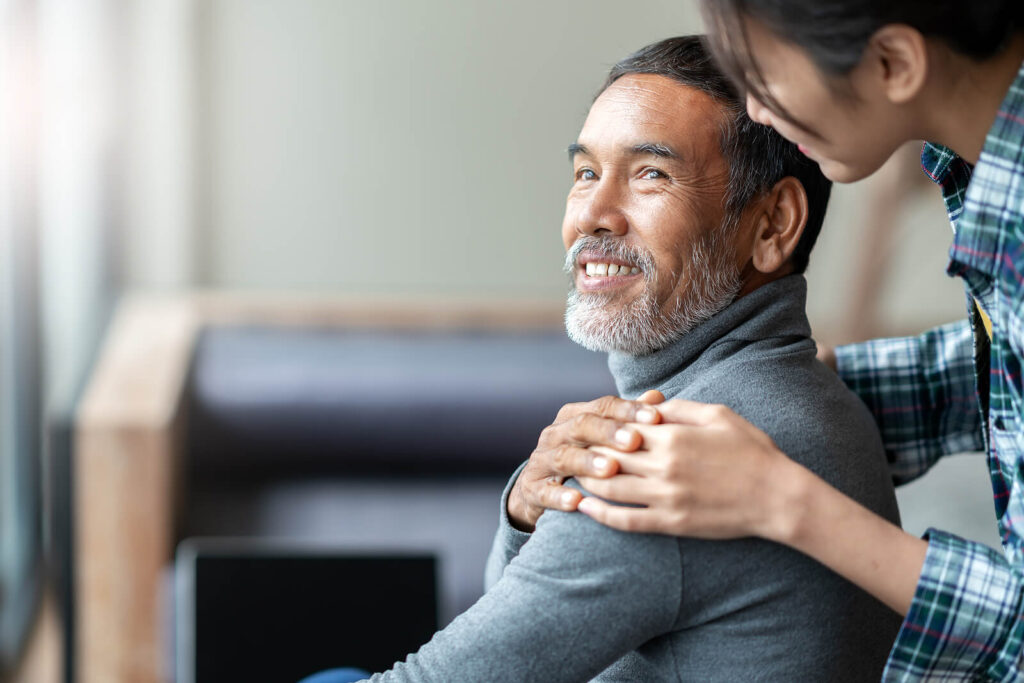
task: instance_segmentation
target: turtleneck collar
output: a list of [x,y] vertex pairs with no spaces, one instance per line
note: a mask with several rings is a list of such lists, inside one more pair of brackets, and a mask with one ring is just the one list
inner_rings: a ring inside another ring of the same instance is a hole
[[806,281],[803,275],[789,275],[769,283],[738,299],[713,317],[695,328],[667,347],[645,356],[633,356],[618,352],[609,353],[609,366],[620,395],[632,400],[648,389],[655,389],[698,365],[703,367],[735,352],[738,347],[780,338],[810,338],[811,330],[805,314],[806,294]]

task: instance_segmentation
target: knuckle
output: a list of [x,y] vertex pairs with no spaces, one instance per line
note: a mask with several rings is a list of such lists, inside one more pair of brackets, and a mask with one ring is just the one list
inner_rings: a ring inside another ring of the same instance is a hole
[[625,531],[633,532],[639,530],[639,520],[635,517],[626,515],[620,518],[619,526]]
[[577,403],[569,403],[562,406],[559,410],[556,416],[556,421],[559,422],[569,419],[573,415],[579,413],[581,404]]
[[591,415],[585,413],[581,413],[572,418],[571,423],[572,434],[577,437],[584,435],[587,431],[592,419]]
[[560,470],[564,470],[566,466],[568,457],[567,447],[563,444],[554,449],[552,453],[551,462],[555,469]]
[[[667,439],[667,444],[672,453],[675,454],[684,448],[685,444],[685,438],[681,430],[672,428]],[[669,458],[670,461],[674,461],[679,458]]]
[[685,468],[681,458],[677,457],[666,458],[661,467],[661,472],[665,479],[671,482],[677,481],[683,478],[685,474]]
[[538,440],[538,445],[540,446],[557,442],[559,429],[559,425],[552,424],[543,429]]
[[545,507],[553,508],[558,506],[560,487],[550,484],[544,486],[544,490],[541,492],[540,499]]
[[669,506],[673,511],[673,514],[684,514],[691,501],[691,496],[689,490],[684,487],[676,487],[667,495],[667,502]]
[[542,456],[539,455],[538,451],[534,451],[523,470],[522,475],[517,479],[516,486],[513,491],[520,486],[526,487],[530,483],[540,477],[539,472],[542,472],[543,470],[538,461]]
[[594,401],[595,412],[602,417],[608,417],[614,414],[616,403],[620,401],[619,398],[611,395],[607,395],[599,398]]
[[669,515],[667,521],[669,529],[680,531],[687,528],[690,516],[688,510],[678,510]]

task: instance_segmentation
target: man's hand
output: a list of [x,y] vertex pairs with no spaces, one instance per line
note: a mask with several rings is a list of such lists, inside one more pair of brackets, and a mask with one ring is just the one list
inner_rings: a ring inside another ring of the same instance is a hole
[[656,424],[662,420],[654,405],[664,401],[664,396],[658,391],[648,391],[635,402],[607,395],[592,402],[567,404],[559,412],[553,424],[542,431],[536,448],[511,490],[508,500],[508,513],[513,526],[523,531],[532,532],[537,520],[546,508],[568,511],[575,510],[582,497],[579,491],[562,485],[567,477],[582,476],[602,478],[614,475],[618,470],[618,462],[613,454],[600,455],[590,451],[589,446],[608,446],[622,452],[636,451],[642,444],[640,433],[626,423]]

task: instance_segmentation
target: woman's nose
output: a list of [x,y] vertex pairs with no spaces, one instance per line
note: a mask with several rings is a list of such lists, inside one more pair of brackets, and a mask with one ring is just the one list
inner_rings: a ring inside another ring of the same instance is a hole
[[754,121],[761,124],[771,126],[771,118],[768,109],[750,93],[748,92],[746,98],[746,105],[748,116]]

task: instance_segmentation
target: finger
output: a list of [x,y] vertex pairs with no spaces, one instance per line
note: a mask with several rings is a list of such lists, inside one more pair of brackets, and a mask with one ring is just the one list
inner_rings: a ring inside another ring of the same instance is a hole
[[616,460],[618,474],[628,474],[651,477],[659,475],[663,468],[659,467],[657,462],[652,458],[647,450],[640,450],[632,452],[623,452],[611,448],[595,446],[588,449],[593,453]]
[[671,422],[659,425],[631,425],[642,437],[644,450],[654,453],[663,450],[672,453],[676,457],[688,453],[692,455],[712,455],[736,449],[737,444],[754,443],[763,447],[777,448],[771,437],[749,422],[723,406],[707,406],[710,410],[718,414],[705,425],[684,424]]
[[588,403],[588,411],[602,417],[611,419],[621,422],[635,422],[653,424],[661,421],[656,409],[647,402],[631,401],[614,396],[605,396]]
[[554,423],[557,424],[567,420],[582,412],[586,412],[586,407],[590,404],[586,403],[569,403],[562,406],[557,413]]
[[591,413],[582,413],[562,425],[554,425],[551,436],[557,440],[553,443],[569,443],[580,446],[602,445],[615,447],[621,450],[631,451],[639,447],[641,440],[639,434],[631,427],[619,421],[607,418]]
[[578,504],[577,509],[602,524],[619,530],[633,532],[664,533],[662,522],[657,512],[644,508],[631,508],[612,505],[593,497],[586,497]]
[[665,422],[698,426],[704,426],[725,418],[732,412],[726,407],[721,405],[701,403],[682,399],[674,399],[658,406],[658,410]]
[[620,475],[609,479],[581,477],[577,479],[587,492],[606,500],[618,503],[649,505],[655,502],[657,482],[647,478],[634,475]]
[[556,475],[563,477],[589,476],[606,477],[615,474],[618,470],[618,461],[613,450],[610,454],[594,452],[586,448],[567,445],[557,450],[551,464]]
[[665,401],[664,395],[659,390],[647,390],[636,400],[641,403],[654,404],[658,404]]
[[552,483],[538,487],[534,491],[536,495],[534,504],[539,507],[567,511],[574,511],[584,495],[576,489]]
[[630,425],[630,427],[640,435],[643,451],[654,452],[664,449],[674,452],[692,445],[700,440],[701,435],[708,431],[708,427],[668,422],[657,425]]

